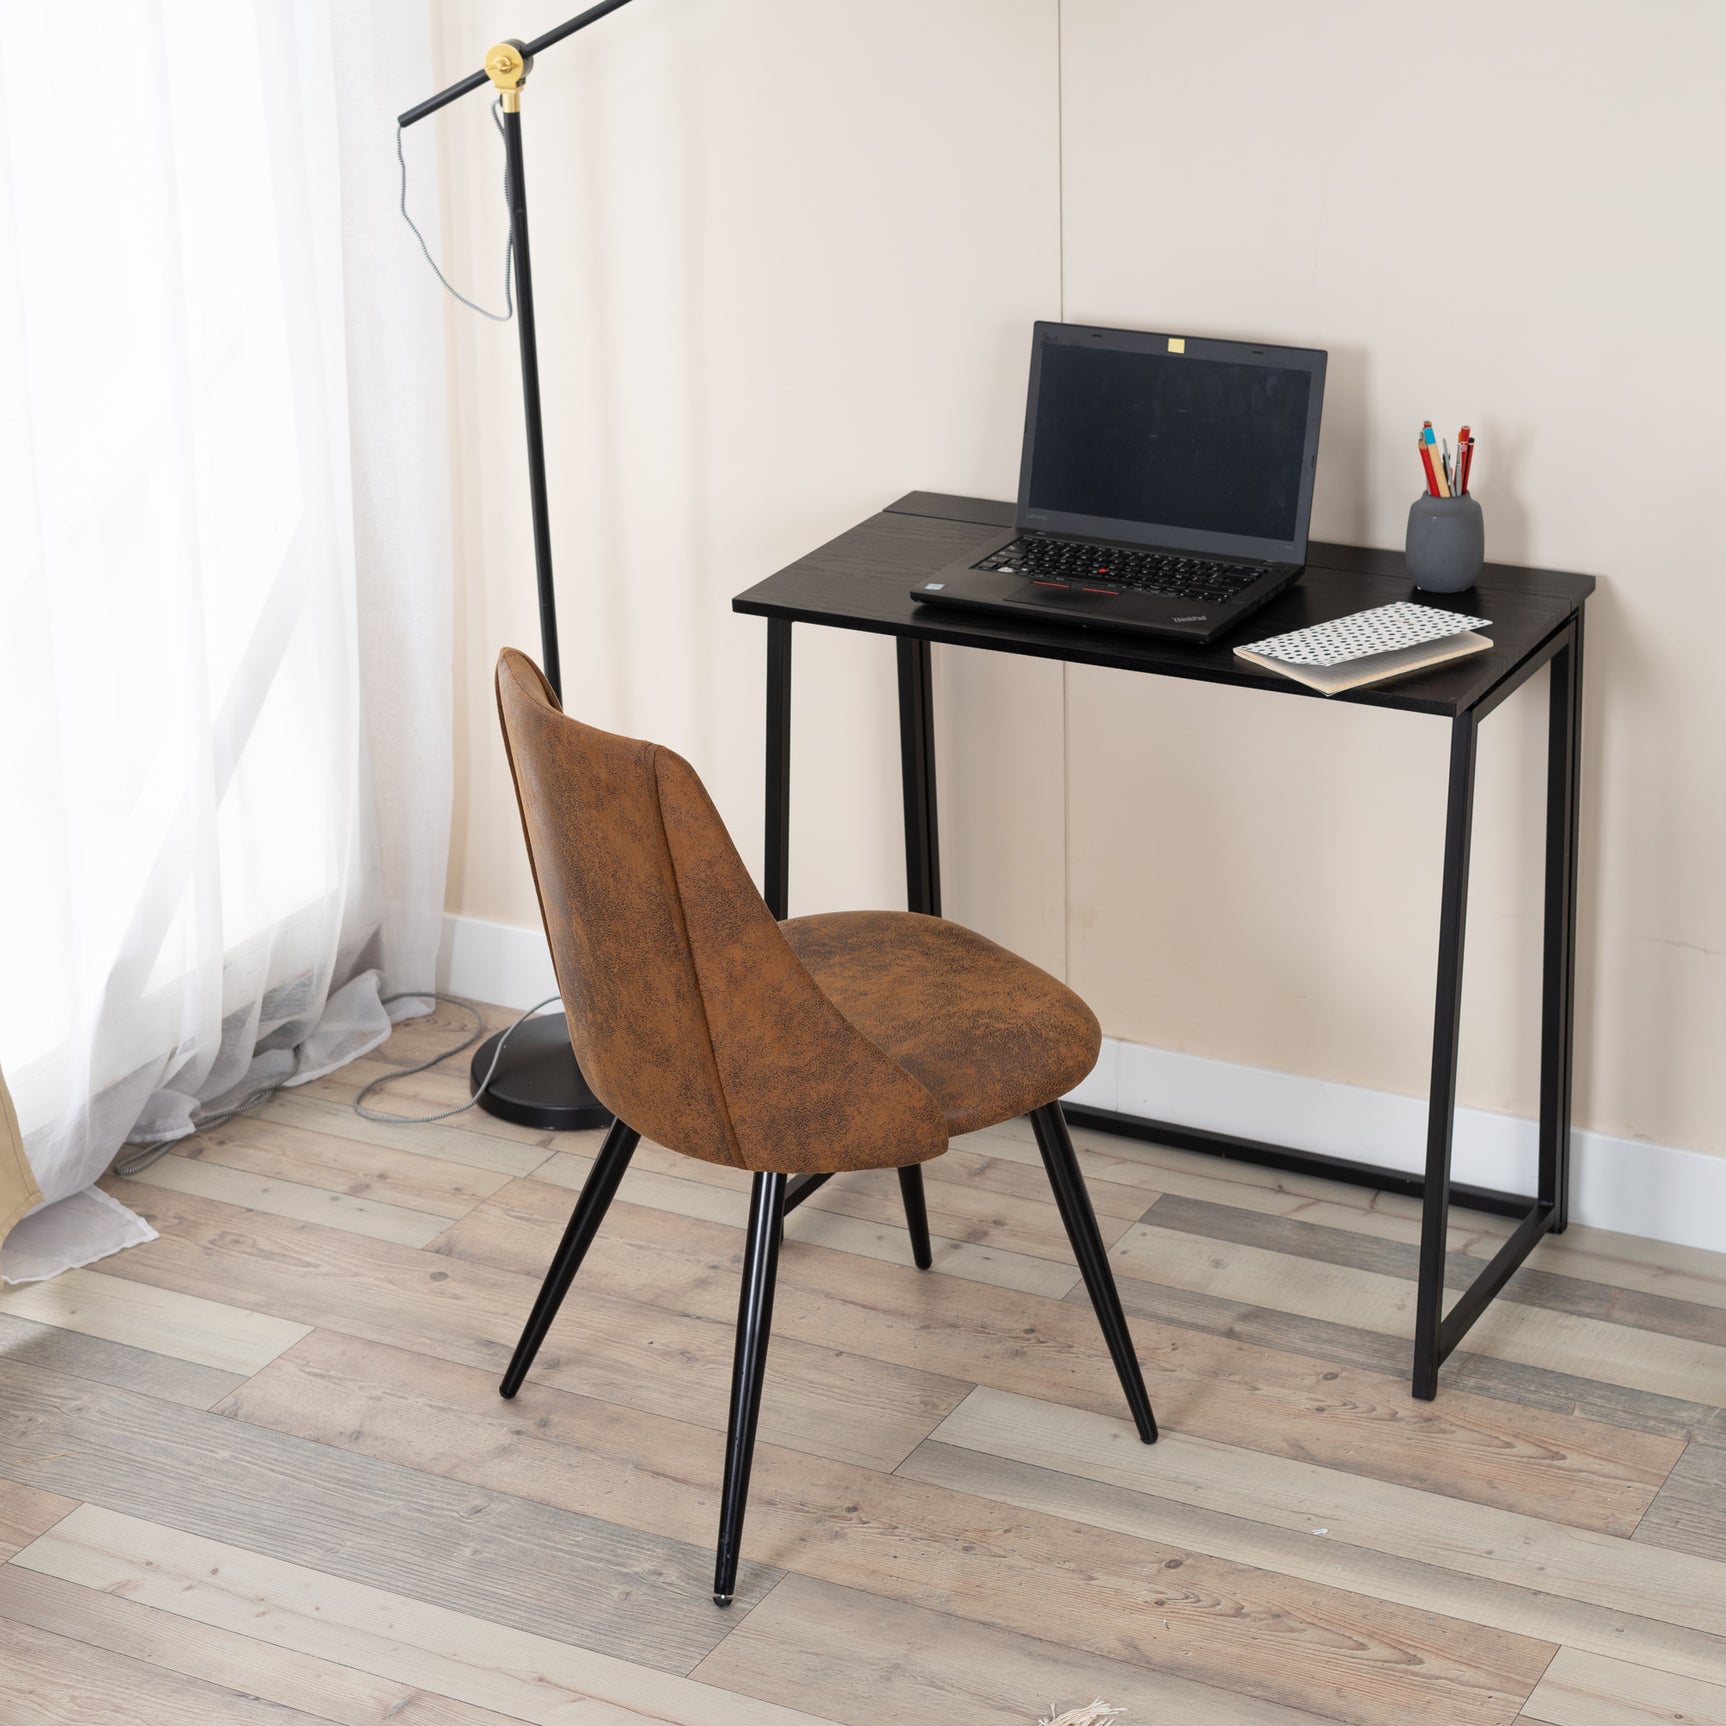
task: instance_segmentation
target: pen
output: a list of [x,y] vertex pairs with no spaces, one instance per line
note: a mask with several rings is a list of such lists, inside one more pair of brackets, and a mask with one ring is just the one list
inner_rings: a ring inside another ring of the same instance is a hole
[[1426,476],[1428,494],[1436,497],[1439,493],[1429,446],[1424,437],[1417,442],[1417,446]]

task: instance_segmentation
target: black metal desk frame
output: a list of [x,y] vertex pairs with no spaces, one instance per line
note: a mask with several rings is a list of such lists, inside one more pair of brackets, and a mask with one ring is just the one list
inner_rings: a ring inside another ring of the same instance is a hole
[[[1480,587],[1486,616],[1521,611],[1471,678],[1441,671],[1335,699],[1439,713],[1450,720],[1450,747],[1425,1167],[1422,1175],[1083,1105],[1066,1108],[1075,1124],[1267,1166],[1423,1197],[1412,1388],[1417,1399],[1436,1396],[1439,1368],[1545,1233],[1562,1233],[1568,1221],[1584,601],[1594,585],[1589,577],[1488,568]],[[765,900],[777,917],[788,915],[792,628],[798,621],[891,634],[896,642],[908,906],[914,911],[941,914],[931,644],[938,642],[1243,684],[1303,697],[1309,693],[1270,674],[1250,674],[1224,649],[1143,651],[1099,634],[1045,626],[973,625],[961,614],[912,605],[909,584],[953,555],[944,540],[900,546],[880,529],[894,517],[950,525],[978,537],[1003,521],[1003,504],[914,492],[849,534],[735,599],[734,610],[767,617]],[[1537,1192],[1533,1197],[1455,1183],[1451,1176],[1475,771],[1480,722],[1547,664],[1550,670],[1547,766]],[[1399,554],[1315,544],[1303,583],[1252,621],[1252,635],[1265,635],[1410,594]],[[1447,1223],[1451,1204],[1520,1219],[1519,1225],[1449,1309],[1443,1307]],[[847,544],[870,529],[882,563],[867,600],[837,586],[864,571],[872,546]],[[1519,576],[1541,589],[1536,605],[1485,592],[1490,576],[1512,594]]]

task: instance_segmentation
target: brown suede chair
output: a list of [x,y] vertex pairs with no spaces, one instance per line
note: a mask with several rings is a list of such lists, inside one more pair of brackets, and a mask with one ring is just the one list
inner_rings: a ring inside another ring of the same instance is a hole
[[945,1151],[949,1138],[1029,1113],[1058,1207],[1142,1440],[1155,1443],[1157,1428],[1058,1099],[1092,1069],[1101,1044],[1098,1023],[1083,1002],[1056,979],[973,932],[935,917],[876,911],[773,920],[693,769],[664,747],[601,732],[565,716],[543,675],[524,654],[506,649],[496,670],[500,716],[573,1049],[593,1092],[615,1115],[500,1388],[516,1394],[644,1133],[679,1153],[753,1172],[713,1596],[723,1606],[733,1595],[785,1211],[833,1173],[890,1167],[899,1173],[917,1265],[928,1268],[930,1248],[919,1165]]

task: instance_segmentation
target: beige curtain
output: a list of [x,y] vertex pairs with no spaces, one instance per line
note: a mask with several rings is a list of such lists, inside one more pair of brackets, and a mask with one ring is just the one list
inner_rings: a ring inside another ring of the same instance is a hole
[[0,1073],[0,1274],[3,1274],[3,1246],[6,1235],[20,1218],[42,1201],[42,1195],[24,1153],[17,1117],[4,1081],[4,1075]]

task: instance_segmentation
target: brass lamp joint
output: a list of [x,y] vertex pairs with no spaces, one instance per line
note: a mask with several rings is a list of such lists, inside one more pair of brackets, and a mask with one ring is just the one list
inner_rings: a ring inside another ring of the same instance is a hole
[[521,41],[512,39],[500,43],[489,50],[485,56],[484,69],[499,94],[504,112],[519,112],[521,89],[532,64]]

